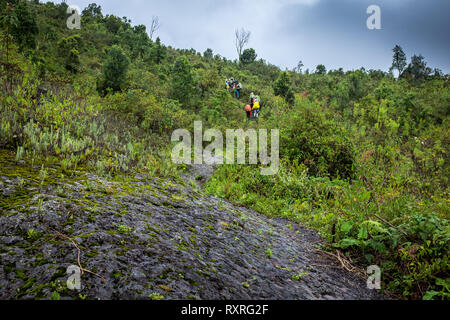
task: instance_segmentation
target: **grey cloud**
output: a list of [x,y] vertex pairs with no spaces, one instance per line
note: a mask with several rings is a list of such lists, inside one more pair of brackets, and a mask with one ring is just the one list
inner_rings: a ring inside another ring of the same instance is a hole
[[[450,30],[450,20],[446,17],[450,11],[450,1],[446,0],[267,0],[231,0],[227,1],[197,0],[148,1],[140,0],[123,1],[115,0],[73,0],[67,2],[83,8],[93,1],[102,6],[104,14],[114,14],[120,17],[127,16],[136,24],[150,25],[152,15],[159,15],[162,25],[159,35],[165,44],[178,48],[192,48],[202,52],[207,48],[212,48],[215,52],[232,59],[237,58],[233,43],[235,28],[244,27],[252,31],[252,36],[249,46],[255,48],[259,57],[283,68],[296,66],[298,60],[302,60],[307,68],[314,69],[319,62],[330,68],[356,69],[362,67],[386,70],[390,67],[393,46],[400,43],[409,57],[413,54],[420,53],[424,55],[430,66],[440,68],[446,72],[450,71],[448,34]],[[380,5],[382,12],[382,30],[367,30],[366,25],[366,8],[372,4]]]

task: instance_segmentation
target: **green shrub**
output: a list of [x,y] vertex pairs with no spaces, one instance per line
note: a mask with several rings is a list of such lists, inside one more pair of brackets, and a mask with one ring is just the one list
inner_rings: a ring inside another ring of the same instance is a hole
[[305,165],[309,170],[309,175],[322,176],[326,175],[334,177],[339,176],[345,178],[353,176],[354,151],[352,142],[349,138],[349,132],[341,125],[330,117],[331,115],[311,106],[302,106],[293,112],[289,112],[285,119],[281,133],[280,140],[280,154],[292,161],[297,160]]
[[192,103],[192,99],[195,93],[196,86],[194,72],[189,62],[185,56],[181,56],[175,63],[173,68],[171,90],[171,97],[181,102],[184,106],[188,106]]
[[130,63],[128,58],[123,51],[119,46],[115,45],[109,50],[107,58],[103,66],[103,72],[102,77],[99,84],[99,91],[102,92],[111,89],[114,93],[123,89],[126,81],[126,77]]

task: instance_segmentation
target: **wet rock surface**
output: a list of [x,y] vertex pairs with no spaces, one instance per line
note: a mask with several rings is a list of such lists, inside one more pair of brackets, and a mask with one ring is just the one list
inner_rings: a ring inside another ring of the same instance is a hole
[[[384,297],[367,288],[364,280],[339,268],[334,261],[328,260],[315,249],[322,242],[316,233],[288,220],[268,217],[198,191],[191,186],[157,178],[140,175],[119,179],[104,179],[91,174],[81,174],[74,180],[49,171],[49,182],[44,184],[28,172],[17,173],[16,163],[4,163],[0,176],[0,299],[49,299],[57,292],[61,299],[307,299],[379,299]],[[80,248],[80,265],[104,278],[88,273],[81,275],[81,291],[67,290],[67,267],[77,265],[78,251],[74,243]]]

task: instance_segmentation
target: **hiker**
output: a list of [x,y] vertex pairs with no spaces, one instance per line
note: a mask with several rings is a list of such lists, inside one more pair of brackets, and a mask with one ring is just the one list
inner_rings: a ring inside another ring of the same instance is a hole
[[260,117],[259,116],[260,108],[260,104],[259,100],[255,99],[257,98],[255,96],[252,109],[253,113],[253,117],[256,118]]
[[240,82],[238,82],[235,86],[235,92],[237,99],[240,99],[240,92],[242,88],[242,86]]
[[252,107],[250,105],[246,105],[245,108],[245,109],[247,116],[247,120],[250,120],[251,115],[252,111]]
[[253,92],[251,92],[250,97],[250,105],[253,110],[253,106],[255,101],[255,96]]
[[258,104],[257,114],[258,118],[262,107],[261,106],[261,100],[259,96],[258,95],[255,97],[255,101],[256,100]]
[[231,78],[225,81],[225,88],[235,95],[236,99],[240,99],[241,89],[242,91],[242,85],[239,81],[234,79],[235,78]]
[[232,88],[233,88],[234,80],[235,79],[231,78],[229,80],[229,87]]

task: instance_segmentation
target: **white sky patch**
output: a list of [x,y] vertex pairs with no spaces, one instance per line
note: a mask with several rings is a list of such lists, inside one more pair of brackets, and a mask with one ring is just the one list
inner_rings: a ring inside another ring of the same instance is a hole
[[77,5],[68,4],[69,7],[75,10],[81,15],[82,11],[82,9]]

